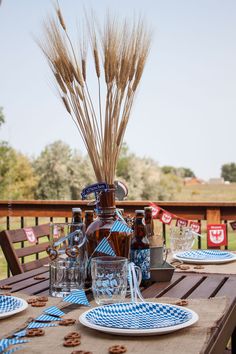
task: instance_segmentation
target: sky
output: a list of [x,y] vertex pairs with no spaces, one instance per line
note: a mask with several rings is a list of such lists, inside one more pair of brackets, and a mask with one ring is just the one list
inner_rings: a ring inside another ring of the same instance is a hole
[[[66,22],[73,33],[77,26],[77,22],[84,18],[83,7],[92,8],[101,22],[108,8],[117,16],[133,19],[133,14],[142,14],[153,31],[153,37],[151,50],[126,133],[125,140],[130,150],[139,156],[153,158],[162,166],[167,165],[190,168],[200,178],[207,180],[213,177],[220,177],[221,167],[225,163],[236,162],[236,42],[236,0],[230,0],[90,0],[59,0]],[[48,0],[3,0],[0,9],[0,104],[4,109],[6,122],[0,130],[0,140],[7,140],[14,148],[31,157],[37,157],[45,146],[57,140],[62,140],[85,154],[85,149],[76,129],[51,86],[51,74],[44,58],[33,37],[42,38],[42,22],[53,10],[52,2]]]

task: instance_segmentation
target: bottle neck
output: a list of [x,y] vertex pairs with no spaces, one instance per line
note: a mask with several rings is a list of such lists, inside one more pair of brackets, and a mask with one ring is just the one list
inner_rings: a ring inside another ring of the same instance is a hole
[[101,217],[113,217],[115,214],[116,207],[115,204],[115,189],[114,185],[109,185],[109,189],[106,191],[102,191],[99,195],[99,199],[97,205],[97,214]]

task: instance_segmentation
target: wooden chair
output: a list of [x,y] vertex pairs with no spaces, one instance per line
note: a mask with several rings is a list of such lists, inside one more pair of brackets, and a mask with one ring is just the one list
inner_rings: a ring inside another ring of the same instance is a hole
[[[39,254],[46,251],[45,250],[49,244],[50,226],[51,225],[47,224],[31,227],[37,239],[37,244],[24,243],[28,241],[24,229],[9,230],[5,230],[0,232],[0,243],[1,247],[9,266],[10,272],[14,275],[26,272],[37,268],[43,265],[48,263],[48,257],[44,257],[39,259]],[[26,262],[25,261],[24,257],[33,256],[31,255],[35,255],[35,260]],[[46,237],[48,241],[40,243],[40,238]],[[21,243],[22,248],[17,248],[15,247],[17,243]]]

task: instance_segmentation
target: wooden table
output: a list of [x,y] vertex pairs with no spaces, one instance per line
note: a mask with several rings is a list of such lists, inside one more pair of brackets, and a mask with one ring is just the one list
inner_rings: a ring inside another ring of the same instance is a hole
[[[207,299],[213,297],[226,296],[229,300],[229,302],[226,313],[220,321],[218,326],[215,328],[210,337],[205,354],[222,354],[231,335],[232,353],[236,353],[236,275],[208,274],[182,273],[175,273],[170,282],[162,282],[154,283],[142,291],[144,298],[161,297],[161,296],[185,299],[190,298],[203,298]],[[15,292],[19,291],[30,295],[39,294],[48,294],[49,282],[49,275],[47,267],[41,267],[41,268],[8,278],[0,281],[0,285],[9,285],[13,288],[9,292]],[[33,278],[38,275],[46,278],[38,280]]]

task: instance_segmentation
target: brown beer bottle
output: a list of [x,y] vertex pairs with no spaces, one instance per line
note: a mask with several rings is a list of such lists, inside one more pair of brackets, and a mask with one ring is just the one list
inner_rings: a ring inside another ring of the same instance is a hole
[[145,216],[145,220],[146,234],[148,238],[154,235],[154,226],[152,214],[152,208],[150,207],[145,207],[144,210]]
[[94,218],[94,211],[92,210],[85,210],[85,217],[84,221],[85,225],[85,229],[87,230],[90,224],[93,222]]
[[150,279],[150,251],[149,242],[146,233],[146,229],[144,223],[144,210],[136,210],[135,212],[134,231],[134,235],[131,241],[131,261],[141,268],[142,274],[142,284],[144,285],[149,283]]

